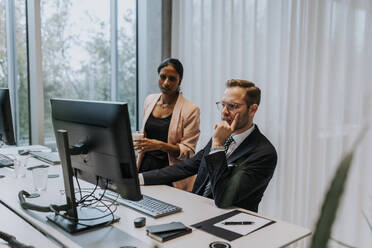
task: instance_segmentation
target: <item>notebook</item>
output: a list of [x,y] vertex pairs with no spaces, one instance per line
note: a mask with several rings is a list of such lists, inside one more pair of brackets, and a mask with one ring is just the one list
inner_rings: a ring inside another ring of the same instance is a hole
[[192,232],[192,229],[187,227],[183,223],[179,222],[170,222],[172,223],[158,225],[148,226],[146,230],[147,230],[147,235],[152,238],[160,242],[164,242],[184,235]]

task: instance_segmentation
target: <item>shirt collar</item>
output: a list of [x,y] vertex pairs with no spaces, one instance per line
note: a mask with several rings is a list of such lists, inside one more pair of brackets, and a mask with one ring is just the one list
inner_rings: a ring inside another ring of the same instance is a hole
[[239,134],[232,135],[233,138],[235,142],[234,146],[236,147],[240,145],[254,130],[255,128],[255,124],[253,124],[252,127],[251,127],[245,131]]

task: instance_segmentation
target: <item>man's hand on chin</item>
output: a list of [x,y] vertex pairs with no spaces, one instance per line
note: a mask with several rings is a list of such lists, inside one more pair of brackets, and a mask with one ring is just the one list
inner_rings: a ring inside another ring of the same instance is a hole
[[234,118],[234,119],[231,124],[231,125],[226,121],[222,121],[215,126],[215,131],[212,140],[212,146],[214,147],[218,146],[222,146],[225,142],[228,137],[230,137],[233,132],[234,132],[237,125],[238,120],[239,116],[239,113],[237,113]]

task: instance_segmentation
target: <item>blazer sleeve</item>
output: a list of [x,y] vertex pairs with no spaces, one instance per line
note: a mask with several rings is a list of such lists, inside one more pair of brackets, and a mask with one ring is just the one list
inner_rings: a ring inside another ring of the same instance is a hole
[[277,155],[275,151],[269,151],[262,153],[257,153],[253,155],[242,159],[236,167],[228,168],[225,154],[223,151],[207,155],[205,158],[211,181],[212,190],[216,206],[221,208],[239,205],[238,202],[248,199],[254,196],[265,188],[272,177],[274,172],[277,160]]
[[197,174],[204,153],[204,149],[199,151],[196,155],[189,159],[181,161],[177,163],[172,166],[168,166],[161,169],[151,170],[152,171],[143,172],[143,176],[145,185],[151,185],[166,184],[180,180],[196,174]]
[[183,136],[181,140],[178,144],[178,145],[180,149],[180,154],[176,159],[180,160],[184,160],[189,158],[193,156],[195,152],[195,148],[200,134],[200,110],[199,108],[195,106],[184,119],[183,130]]

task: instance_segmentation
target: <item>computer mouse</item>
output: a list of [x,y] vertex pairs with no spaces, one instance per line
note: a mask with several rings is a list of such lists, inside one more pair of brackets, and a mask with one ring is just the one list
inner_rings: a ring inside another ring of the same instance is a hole
[[135,219],[134,221],[134,225],[137,229],[138,228],[142,227],[146,225],[146,218],[144,217],[139,217]]

